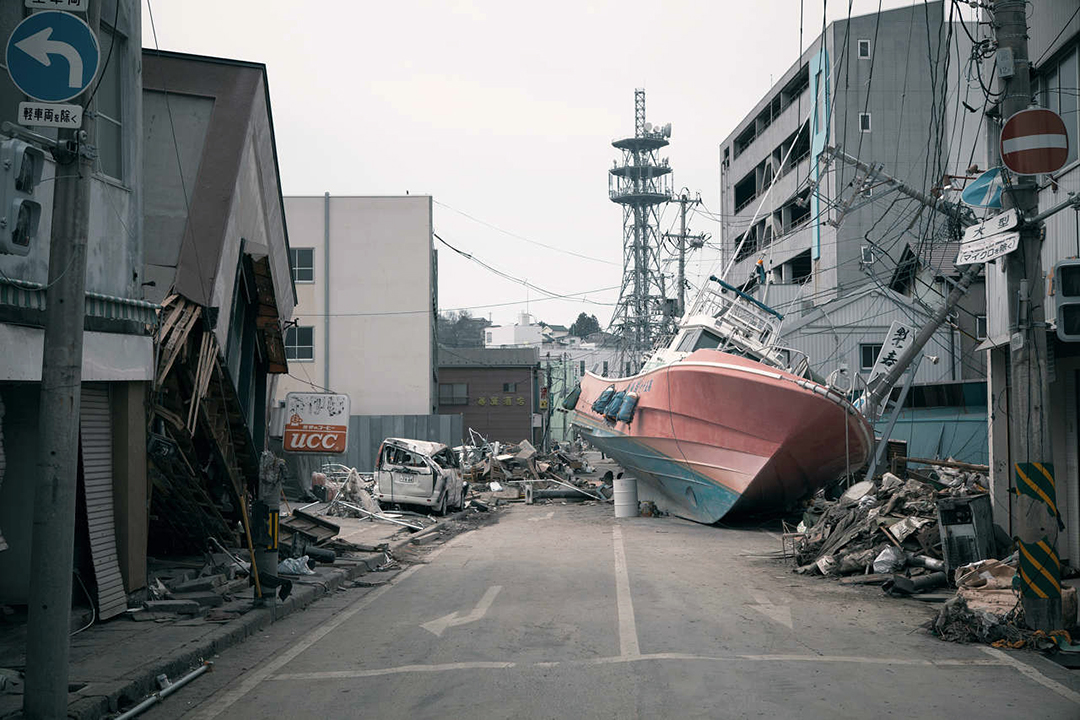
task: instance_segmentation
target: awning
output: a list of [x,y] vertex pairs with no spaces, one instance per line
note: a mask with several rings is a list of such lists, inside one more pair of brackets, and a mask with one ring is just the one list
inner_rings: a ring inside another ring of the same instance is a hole
[[[86,292],[85,316],[120,320],[128,320],[155,326],[158,320],[159,305],[146,301],[107,295],[93,292]],[[0,304],[36,310],[46,310],[46,295],[45,286],[39,283],[0,277]]]

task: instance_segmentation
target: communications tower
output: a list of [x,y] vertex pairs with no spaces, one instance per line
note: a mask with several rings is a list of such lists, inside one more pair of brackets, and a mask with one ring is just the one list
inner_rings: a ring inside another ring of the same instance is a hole
[[644,88],[635,91],[635,127],[633,136],[615,141],[611,144],[622,152],[621,161],[615,160],[609,172],[609,199],[623,206],[623,271],[620,295],[609,330],[620,337],[620,365],[615,375],[636,373],[659,337],[666,335],[676,311],[672,301],[666,298],[664,277],[660,267],[659,206],[672,200],[671,169],[667,158],[659,158],[658,151],[669,144],[671,125],[656,126],[646,121]]

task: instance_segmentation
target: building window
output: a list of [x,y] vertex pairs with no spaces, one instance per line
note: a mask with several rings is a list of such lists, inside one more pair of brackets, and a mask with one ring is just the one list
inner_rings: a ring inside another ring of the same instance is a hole
[[626,362],[625,376],[630,376],[632,373],[632,367],[630,362]]
[[871,113],[859,113],[859,127],[861,132],[871,132]]
[[292,269],[292,276],[294,283],[312,283],[314,280],[314,248],[293,248],[290,250]]
[[863,245],[861,248],[861,258],[860,262],[865,265],[873,264],[875,260],[873,249],[871,246]]
[[468,385],[465,383],[445,383],[439,385],[439,405],[468,405]]
[[314,326],[291,326],[286,329],[285,341],[286,359],[300,361],[314,361]]
[[492,333],[490,332],[486,332],[486,343],[491,345],[492,341]]
[[858,39],[858,59],[870,59],[870,39]]
[[1068,142],[1068,151],[1066,164],[1071,164],[1078,159],[1078,149],[1080,126],[1080,99],[1077,95],[1077,89],[1080,85],[1080,49],[1073,49],[1062,55],[1056,63],[1044,63],[1038,67],[1039,76],[1036,84],[1032,84],[1040,100],[1040,105],[1059,114],[1066,127]]
[[976,318],[976,338],[981,341],[987,339],[988,335],[987,322],[987,315],[978,315]]
[[608,373],[609,369],[608,361],[603,361],[602,369],[602,373],[605,377]]
[[97,91],[94,97],[94,106],[97,113],[96,138],[99,161],[98,169],[105,175],[123,181],[122,82],[122,71],[124,52],[124,39],[102,23],[99,35],[101,62],[108,58],[108,64],[102,70]]
[[503,392],[510,393],[517,392],[517,383],[503,383]]
[[860,366],[862,371],[869,371],[875,366],[876,359],[882,348],[882,344],[860,344]]
[[586,369],[586,364],[584,360],[582,360],[579,364],[579,375],[583,377],[585,375]]

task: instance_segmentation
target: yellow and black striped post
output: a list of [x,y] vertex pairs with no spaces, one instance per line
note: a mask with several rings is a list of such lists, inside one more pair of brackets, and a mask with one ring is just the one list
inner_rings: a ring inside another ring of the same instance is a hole
[[1016,537],[1019,555],[1017,575],[1027,624],[1036,629],[1059,629],[1063,626],[1061,592],[1061,563],[1055,547],[1058,531],[1064,527],[1058,508],[1053,463],[1015,463],[1014,469],[1015,481],[1013,490],[1017,497],[1017,513],[1027,528],[1036,530],[1036,534],[1029,534],[1026,540],[1020,536]]

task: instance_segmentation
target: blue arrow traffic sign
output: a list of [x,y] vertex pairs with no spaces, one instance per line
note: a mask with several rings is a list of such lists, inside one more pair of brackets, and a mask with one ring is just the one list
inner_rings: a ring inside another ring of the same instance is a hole
[[98,42],[90,27],[81,19],[68,13],[56,11],[45,11],[30,15],[15,28],[7,42],[5,56],[10,76],[17,87],[28,96],[42,102],[64,102],[78,95],[90,85],[97,72],[100,58]]
[[971,207],[1002,208],[1001,195],[1004,185],[1001,175],[1001,168],[997,167],[984,172],[963,190],[961,194],[961,201]]

